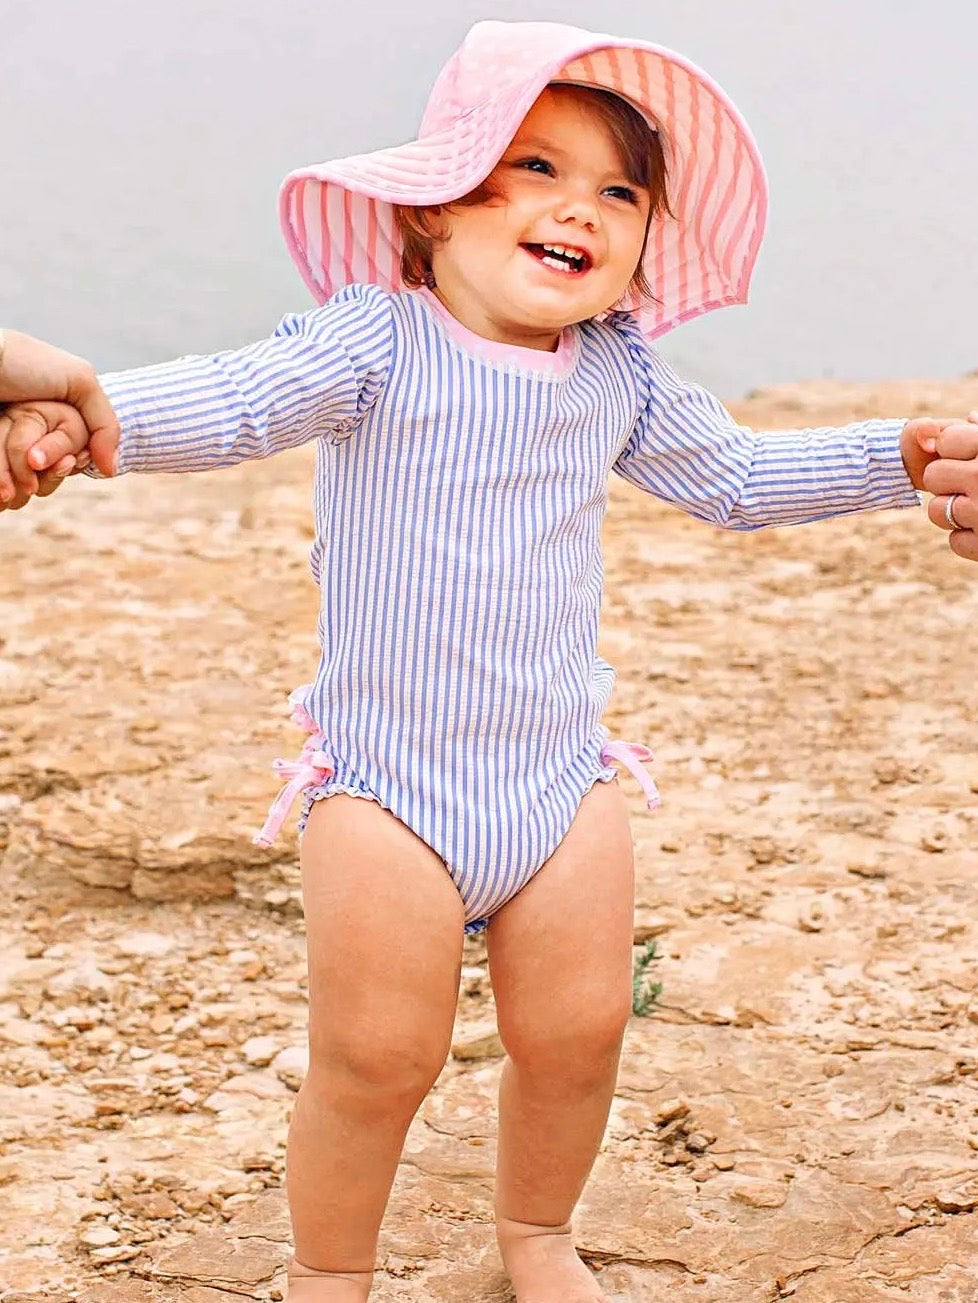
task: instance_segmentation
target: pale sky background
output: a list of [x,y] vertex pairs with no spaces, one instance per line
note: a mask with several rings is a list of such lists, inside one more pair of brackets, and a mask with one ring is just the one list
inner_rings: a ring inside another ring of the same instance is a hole
[[749,307],[723,310],[679,329],[662,342],[662,351],[687,376],[731,397],[763,383],[811,377],[953,376],[978,368],[978,55],[978,3],[967,0],[678,0],[670,4],[607,0],[597,7],[578,0],[418,0],[412,5],[293,0],[0,0],[0,322],[51,338],[107,369],[244,343],[269,332],[283,313],[311,306],[277,231],[276,192],[283,174],[300,165],[412,138],[432,79],[471,22],[483,17],[551,19],[655,41],[683,52],[721,83],[753,128],[770,176],[771,216]]

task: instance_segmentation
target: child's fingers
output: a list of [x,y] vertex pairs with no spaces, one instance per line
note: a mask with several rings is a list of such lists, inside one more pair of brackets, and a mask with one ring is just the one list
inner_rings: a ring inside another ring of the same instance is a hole
[[30,496],[37,491],[37,476],[26,461],[26,451],[44,431],[45,427],[38,420],[14,409],[0,415],[0,502],[7,504],[23,494]]
[[[40,414],[28,408],[12,407],[7,410],[8,425],[4,439],[9,470],[16,486],[21,491],[33,495],[37,490],[37,478],[34,467],[28,459],[28,454],[48,433],[48,424]],[[58,455],[63,455],[63,449]]]
[[87,445],[89,438],[87,429],[76,411],[62,404],[38,402],[29,405],[12,407],[7,411],[12,423],[6,442],[11,473],[20,487],[31,492],[36,492],[36,472],[46,470],[67,454],[74,454]]
[[[18,489],[11,479],[9,491],[4,494],[0,489],[0,511],[9,509],[16,510],[27,504],[33,496],[46,497],[56,491],[70,475],[81,469],[91,460],[86,451],[77,456],[69,455],[63,457],[52,467],[39,473],[37,477],[38,486],[35,494]],[[0,456],[4,446],[0,443]]]
[[912,429],[913,435],[920,449],[926,453],[934,455],[937,451],[937,441],[942,429],[943,422],[930,418],[914,418],[908,424]]
[[8,460],[6,454],[6,436],[9,431],[10,419],[0,410],[0,507],[12,500],[15,492],[15,487],[10,473]]
[[68,424],[65,418],[59,419],[54,405],[38,404],[32,408],[10,407],[0,415],[0,506],[21,505],[22,501],[36,494],[47,497],[76,466],[75,456],[88,440],[88,433],[78,415]]
[[45,497],[53,493],[76,468],[76,457],[70,454],[59,460],[55,465],[38,475],[39,485],[36,496]]
[[54,464],[67,455],[73,455],[78,451],[76,439],[62,426],[44,435],[25,451],[25,463],[31,470],[40,472],[52,468]]
[[75,469],[81,469],[94,460],[100,467],[106,462],[113,474],[116,449],[118,440],[117,433],[103,428],[91,436],[79,411],[72,406],[58,403],[39,401],[30,404],[28,410],[42,422],[41,432],[26,449],[16,438],[12,440],[15,450],[11,460],[15,478],[20,467],[17,457],[22,457],[24,465],[34,472],[48,469],[69,453],[78,459]]
[[9,464],[6,454],[6,433],[9,429],[11,423],[10,419],[0,411],[0,512],[19,509],[29,501],[31,494],[22,491],[16,484],[9,470]]

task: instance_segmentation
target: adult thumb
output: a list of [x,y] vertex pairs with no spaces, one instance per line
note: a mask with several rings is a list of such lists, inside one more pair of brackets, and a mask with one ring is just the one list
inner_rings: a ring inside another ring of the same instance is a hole
[[116,471],[116,457],[120,434],[119,424],[113,408],[101,388],[96,377],[83,375],[71,378],[67,400],[79,410],[90,432],[89,448],[92,460],[99,471],[105,476],[113,476]]

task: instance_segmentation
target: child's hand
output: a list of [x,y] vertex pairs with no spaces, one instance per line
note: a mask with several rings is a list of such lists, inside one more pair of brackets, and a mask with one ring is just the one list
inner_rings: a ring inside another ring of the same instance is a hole
[[55,491],[68,475],[83,468],[91,458],[88,452],[89,431],[80,413],[73,406],[58,402],[13,403],[0,413],[0,509],[20,509],[33,495],[46,496]]

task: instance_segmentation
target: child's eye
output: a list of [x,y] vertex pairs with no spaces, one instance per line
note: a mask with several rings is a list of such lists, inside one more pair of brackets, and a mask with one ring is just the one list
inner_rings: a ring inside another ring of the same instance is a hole
[[637,205],[639,201],[638,193],[633,189],[627,186],[613,186],[607,188],[605,193],[609,194],[614,198],[621,199],[630,204]]
[[538,156],[532,156],[527,158],[516,160],[515,166],[522,169],[546,175],[554,175],[554,167],[545,159]]

